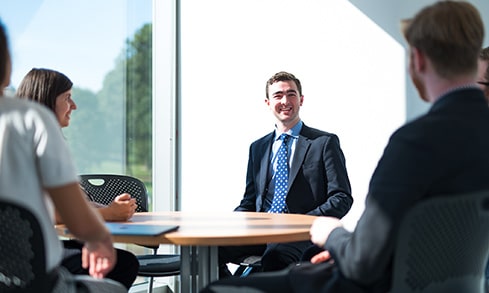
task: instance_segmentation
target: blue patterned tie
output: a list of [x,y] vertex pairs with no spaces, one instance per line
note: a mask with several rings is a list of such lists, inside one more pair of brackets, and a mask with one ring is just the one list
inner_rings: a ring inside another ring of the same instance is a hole
[[281,213],[285,211],[285,197],[287,193],[288,183],[288,165],[287,154],[288,150],[287,146],[287,142],[290,136],[285,133],[280,135],[279,139],[283,141],[278,150],[277,157],[277,167],[275,175],[275,186],[274,195],[271,208],[269,212],[274,213]]

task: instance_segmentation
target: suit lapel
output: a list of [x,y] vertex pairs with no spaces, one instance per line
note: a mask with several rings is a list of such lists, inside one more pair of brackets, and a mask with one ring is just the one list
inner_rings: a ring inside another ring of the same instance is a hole
[[289,175],[288,186],[288,190],[289,190],[299,170],[302,165],[306,155],[311,143],[307,136],[308,126],[303,125],[300,135],[296,144],[294,156],[292,164],[292,168],[290,170]]

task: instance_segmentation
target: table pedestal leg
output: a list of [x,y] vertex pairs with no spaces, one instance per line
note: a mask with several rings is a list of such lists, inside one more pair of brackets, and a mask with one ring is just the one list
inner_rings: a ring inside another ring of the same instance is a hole
[[218,279],[218,247],[200,246],[195,247],[191,246],[181,246],[181,293],[198,292],[208,284],[213,281]]
[[217,280],[218,276],[218,247],[201,246],[198,247],[199,251],[198,256],[199,261],[198,274],[199,274],[198,281],[199,290],[203,288],[212,281]]
[[187,246],[182,246],[181,249],[181,257],[180,278],[180,288],[181,288],[180,292],[183,293],[190,293],[191,285],[191,247]]

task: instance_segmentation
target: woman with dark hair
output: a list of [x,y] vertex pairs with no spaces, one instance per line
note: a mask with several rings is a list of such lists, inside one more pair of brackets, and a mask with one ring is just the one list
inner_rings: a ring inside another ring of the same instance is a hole
[[71,111],[76,109],[77,107],[72,98],[72,91],[73,83],[67,76],[60,72],[48,69],[41,69],[33,68],[23,79],[18,87],[16,95],[22,98],[26,98],[43,104],[49,108],[54,112],[61,127],[65,127],[69,126]]

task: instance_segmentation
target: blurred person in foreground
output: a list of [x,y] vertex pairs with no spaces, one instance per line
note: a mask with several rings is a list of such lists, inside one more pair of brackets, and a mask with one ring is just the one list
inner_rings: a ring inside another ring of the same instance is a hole
[[433,104],[427,113],[399,128],[391,137],[371,179],[364,210],[353,232],[344,229],[339,219],[332,217],[318,217],[310,229],[311,241],[323,250],[311,258],[311,263],[305,262],[278,272],[268,273],[258,273],[245,278],[224,279],[210,284],[202,292],[231,292],[240,290],[255,292],[388,292],[391,287],[392,263],[397,235],[401,221],[408,210],[419,202],[431,197],[480,191],[489,189],[489,109],[483,93],[476,83],[478,57],[483,43],[484,28],[479,12],[472,4],[462,1],[440,1],[424,8],[412,19],[403,22],[403,32],[409,46],[409,74],[422,100]]
[[[108,272],[112,270],[117,260],[111,237],[101,218],[89,204],[79,186],[76,171],[68,149],[55,118],[52,113],[44,107],[34,103],[17,99],[2,97],[3,91],[10,83],[11,61],[5,27],[0,22],[0,175],[0,198],[23,206],[32,212],[40,223],[45,242],[46,270],[49,276],[55,276],[44,281],[47,288],[38,288],[40,292],[75,292],[91,283],[99,283],[104,291],[115,292],[127,292],[123,286],[111,280],[103,279]],[[84,242],[82,254],[82,265],[93,278],[74,277],[60,266],[62,255],[62,246],[54,227],[54,209],[58,210],[72,234]]]

